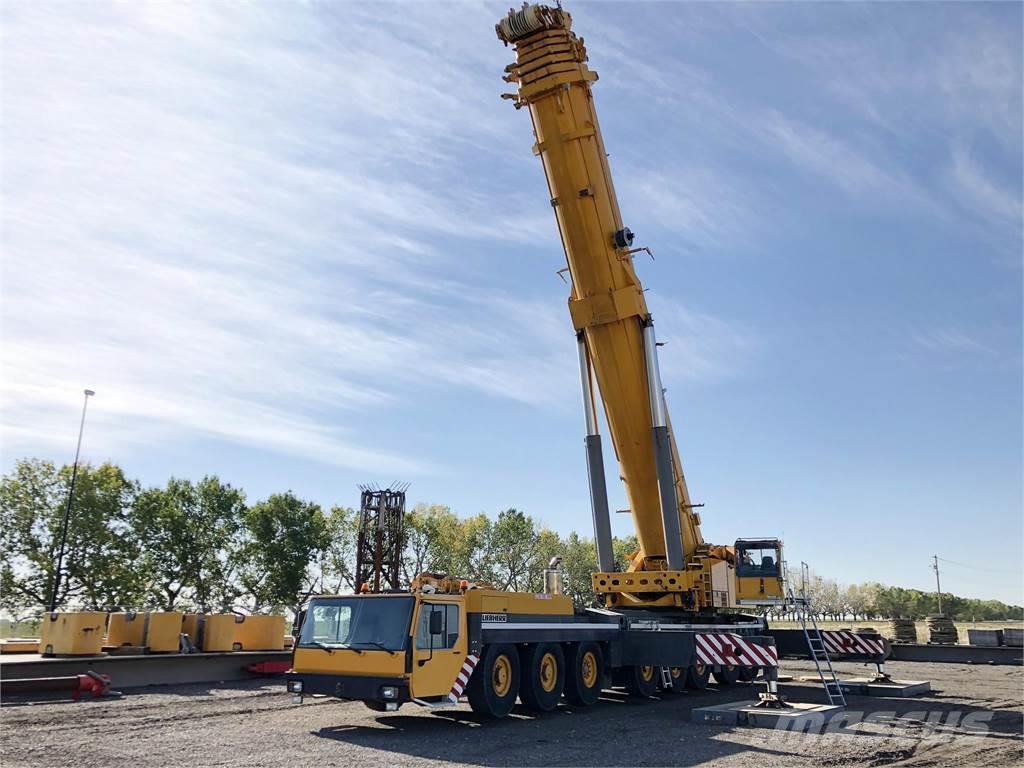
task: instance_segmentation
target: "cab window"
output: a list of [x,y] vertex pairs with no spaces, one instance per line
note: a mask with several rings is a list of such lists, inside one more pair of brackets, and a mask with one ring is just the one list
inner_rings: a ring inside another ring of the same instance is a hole
[[365,598],[361,597],[315,598],[306,611],[299,639],[298,646],[349,646],[359,648],[377,648],[394,651],[403,650],[407,647],[413,604],[412,597]]
[[742,577],[774,577],[779,575],[780,571],[777,559],[777,552],[774,546],[753,547],[737,550],[736,575]]
[[416,649],[427,650],[431,648],[431,637],[429,630],[431,613],[436,612],[442,615],[442,634],[433,638],[433,650],[454,648],[459,638],[459,606],[452,604],[437,604],[425,603],[421,606],[416,634]]

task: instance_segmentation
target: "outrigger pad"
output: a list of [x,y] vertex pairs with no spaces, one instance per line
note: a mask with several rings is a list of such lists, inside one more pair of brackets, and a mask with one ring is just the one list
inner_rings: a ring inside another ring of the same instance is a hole
[[730,726],[744,725],[749,727],[778,728],[798,731],[822,726],[843,710],[842,706],[799,703],[787,703],[788,707],[780,709],[757,706],[758,702],[744,701],[693,709],[691,717],[693,723],[709,725]]

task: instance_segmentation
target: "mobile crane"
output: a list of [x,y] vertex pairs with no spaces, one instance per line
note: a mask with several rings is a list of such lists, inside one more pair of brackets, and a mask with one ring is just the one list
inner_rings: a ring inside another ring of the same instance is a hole
[[[421,574],[406,592],[313,597],[306,609],[286,685],[296,701],[310,692],[357,700],[384,712],[409,702],[431,707],[452,705],[465,693],[473,710],[495,718],[507,715],[518,697],[527,708],[541,713],[553,709],[562,697],[579,706],[594,704],[603,688],[616,684],[641,697],[681,687],[705,688],[712,673],[720,686],[754,678],[760,668],[777,666],[777,654],[762,618],[742,613],[745,607],[783,603],[782,546],[777,538],[739,539],[732,546],[710,545],[702,539],[699,513],[691,500],[668,415],[660,374],[654,325],[634,265],[634,237],[621,218],[591,90],[597,74],[588,68],[585,42],[571,31],[571,16],[560,8],[533,4],[511,12],[495,26],[501,42],[514,46],[517,61],[506,68],[505,81],[518,84],[518,92],[502,96],[529,112],[564,250],[571,286],[569,311],[577,341],[586,429],[585,446],[599,571],[593,574],[593,589],[604,605],[577,611],[561,588],[559,572],[547,570],[543,593],[513,593],[442,574]],[[615,570],[597,407],[601,399],[640,545],[623,572]]]

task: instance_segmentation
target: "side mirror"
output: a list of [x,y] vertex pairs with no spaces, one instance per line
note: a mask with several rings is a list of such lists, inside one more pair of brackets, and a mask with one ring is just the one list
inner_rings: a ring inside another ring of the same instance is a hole
[[441,635],[443,632],[443,616],[441,611],[434,610],[431,613],[429,621],[429,632],[432,636],[437,635]]

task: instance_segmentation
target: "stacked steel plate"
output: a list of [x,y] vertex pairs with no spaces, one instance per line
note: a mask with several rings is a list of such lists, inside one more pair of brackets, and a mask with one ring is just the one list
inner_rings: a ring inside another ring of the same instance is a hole
[[892,618],[889,624],[889,636],[892,641],[898,643],[917,643],[917,632],[915,620],[908,618]]
[[935,615],[930,615],[926,618],[926,622],[929,634],[929,644],[957,644],[959,639],[957,630],[952,620],[946,616],[937,614]]

